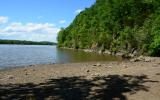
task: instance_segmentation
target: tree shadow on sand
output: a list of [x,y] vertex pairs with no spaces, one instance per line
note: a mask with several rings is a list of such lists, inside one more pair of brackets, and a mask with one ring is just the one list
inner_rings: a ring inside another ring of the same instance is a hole
[[51,79],[44,83],[36,84],[29,83],[25,84],[16,84],[0,85],[0,100],[14,100],[12,99],[21,100],[112,100],[116,99],[117,100],[127,100],[126,95],[125,97],[124,93],[128,93],[133,94],[141,90],[145,91],[149,91],[149,87],[145,86],[144,83],[149,82],[159,82],[157,81],[153,81],[149,79],[148,79],[146,75],[137,76],[125,75],[119,76],[121,75],[109,75],[107,76],[99,77],[95,77],[92,79],[85,79],[85,77],[65,77],[57,79]]

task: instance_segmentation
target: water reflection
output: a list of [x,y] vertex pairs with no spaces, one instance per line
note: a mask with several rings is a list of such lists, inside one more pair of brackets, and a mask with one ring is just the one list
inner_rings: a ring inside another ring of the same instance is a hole
[[87,53],[82,51],[74,50],[62,49],[58,48],[55,46],[45,46],[37,45],[39,46],[31,45],[0,45],[0,68],[10,67],[21,66],[36,64],[44,64],[59,63],[63,63],[78,62],[82,62],[99,61],[112,61],[119,60],[121,59],[113,56],[107,55],[102,55],[95,53]]
[[117,57],[109,55],[103,54],[104,55],[96,53],[91,53],[78,50],[73,50],[65,49],[57,48],[57,54],[56,52],[57,56],[57,60],[62,62],[59,63],[74,62],[83,62],[98,61],[114,61],[121,60],[121,58],[119,57]]

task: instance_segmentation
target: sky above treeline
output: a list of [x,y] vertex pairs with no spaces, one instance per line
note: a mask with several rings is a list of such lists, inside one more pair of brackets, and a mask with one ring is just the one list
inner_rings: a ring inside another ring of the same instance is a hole
[[56,42],[56,39],[58,31],[63,27],[67,27],[74,19],[77,14],[78,14],[86,8],[87,8],[94,4],[95,0],[1,0],[0,3],[0,39],[9,39],[22,40],[41,41],[49,41]]

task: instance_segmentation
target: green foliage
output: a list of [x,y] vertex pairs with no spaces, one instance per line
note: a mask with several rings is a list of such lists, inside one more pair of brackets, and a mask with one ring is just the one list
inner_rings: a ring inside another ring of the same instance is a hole
[[151,31],[152,35],[152,41],[150,45],[149,46],[149,53],[153,56],[160,56],[160,15],[156,15],[155,17],[154,15],[155,20],[153,20]]
[[100,48],[103,50],[107,49],[113,52],[124,51],[131,53],[133,50],[137,50],[139,53],[144,54],[148,54],[156,56],[160,56],[158,53],[159,47],[160,41],[159,43],[160,27],[160,0],[97,0],[94,5],[93,5],[89,8],[87,8],[78,15],[76,17],[74,20],[67,28],[63,29],[59,32],[58,39],[58,45],[61,47],[68,47],[78,49],[91,49]]
[[151,43],[150,48],[150,54],[153,56],[160,56],[160,34],[159,36],[155,37],[154,41]]

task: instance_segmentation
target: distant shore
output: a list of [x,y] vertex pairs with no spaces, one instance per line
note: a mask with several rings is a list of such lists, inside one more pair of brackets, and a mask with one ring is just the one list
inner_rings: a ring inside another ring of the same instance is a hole
[[0,44],[10,44],[23,45],[57,45],[57,43],[46,41],[38,41],[40,42],[36,41],[32,41],[20,40],[8,40],[0,39]]
[[[56,100],[67,98],[72,99],[77,95],[81,98],[86,99],[88,98],[89,100],[94,99],[104,99],[104,98],[116,100],[120,100],[124,97],[129,99],[127,100],[159,100],[160,96],[160,58],[151,58],[150,61],[126,62],[125,61],[119,62],[101,62],[79,63],[60,64],[40,65],[32,65],[24,67],[10,69],[0,70],[0,94],[3,94],[0,97],[3,100],[2,98],[6,98],[10,99],[11,97],[16,98],[24,98],[28,97],[39,98],[36,96],[40,96],[45,99],[52,100],[53,98]],[[35,88],[36,89],[40,90],[35,92]],[[19,92],[23,90],[25,92]],[[6,95],[11,95],[10,97]],[[20,94],[13,94],[18,93]]]

